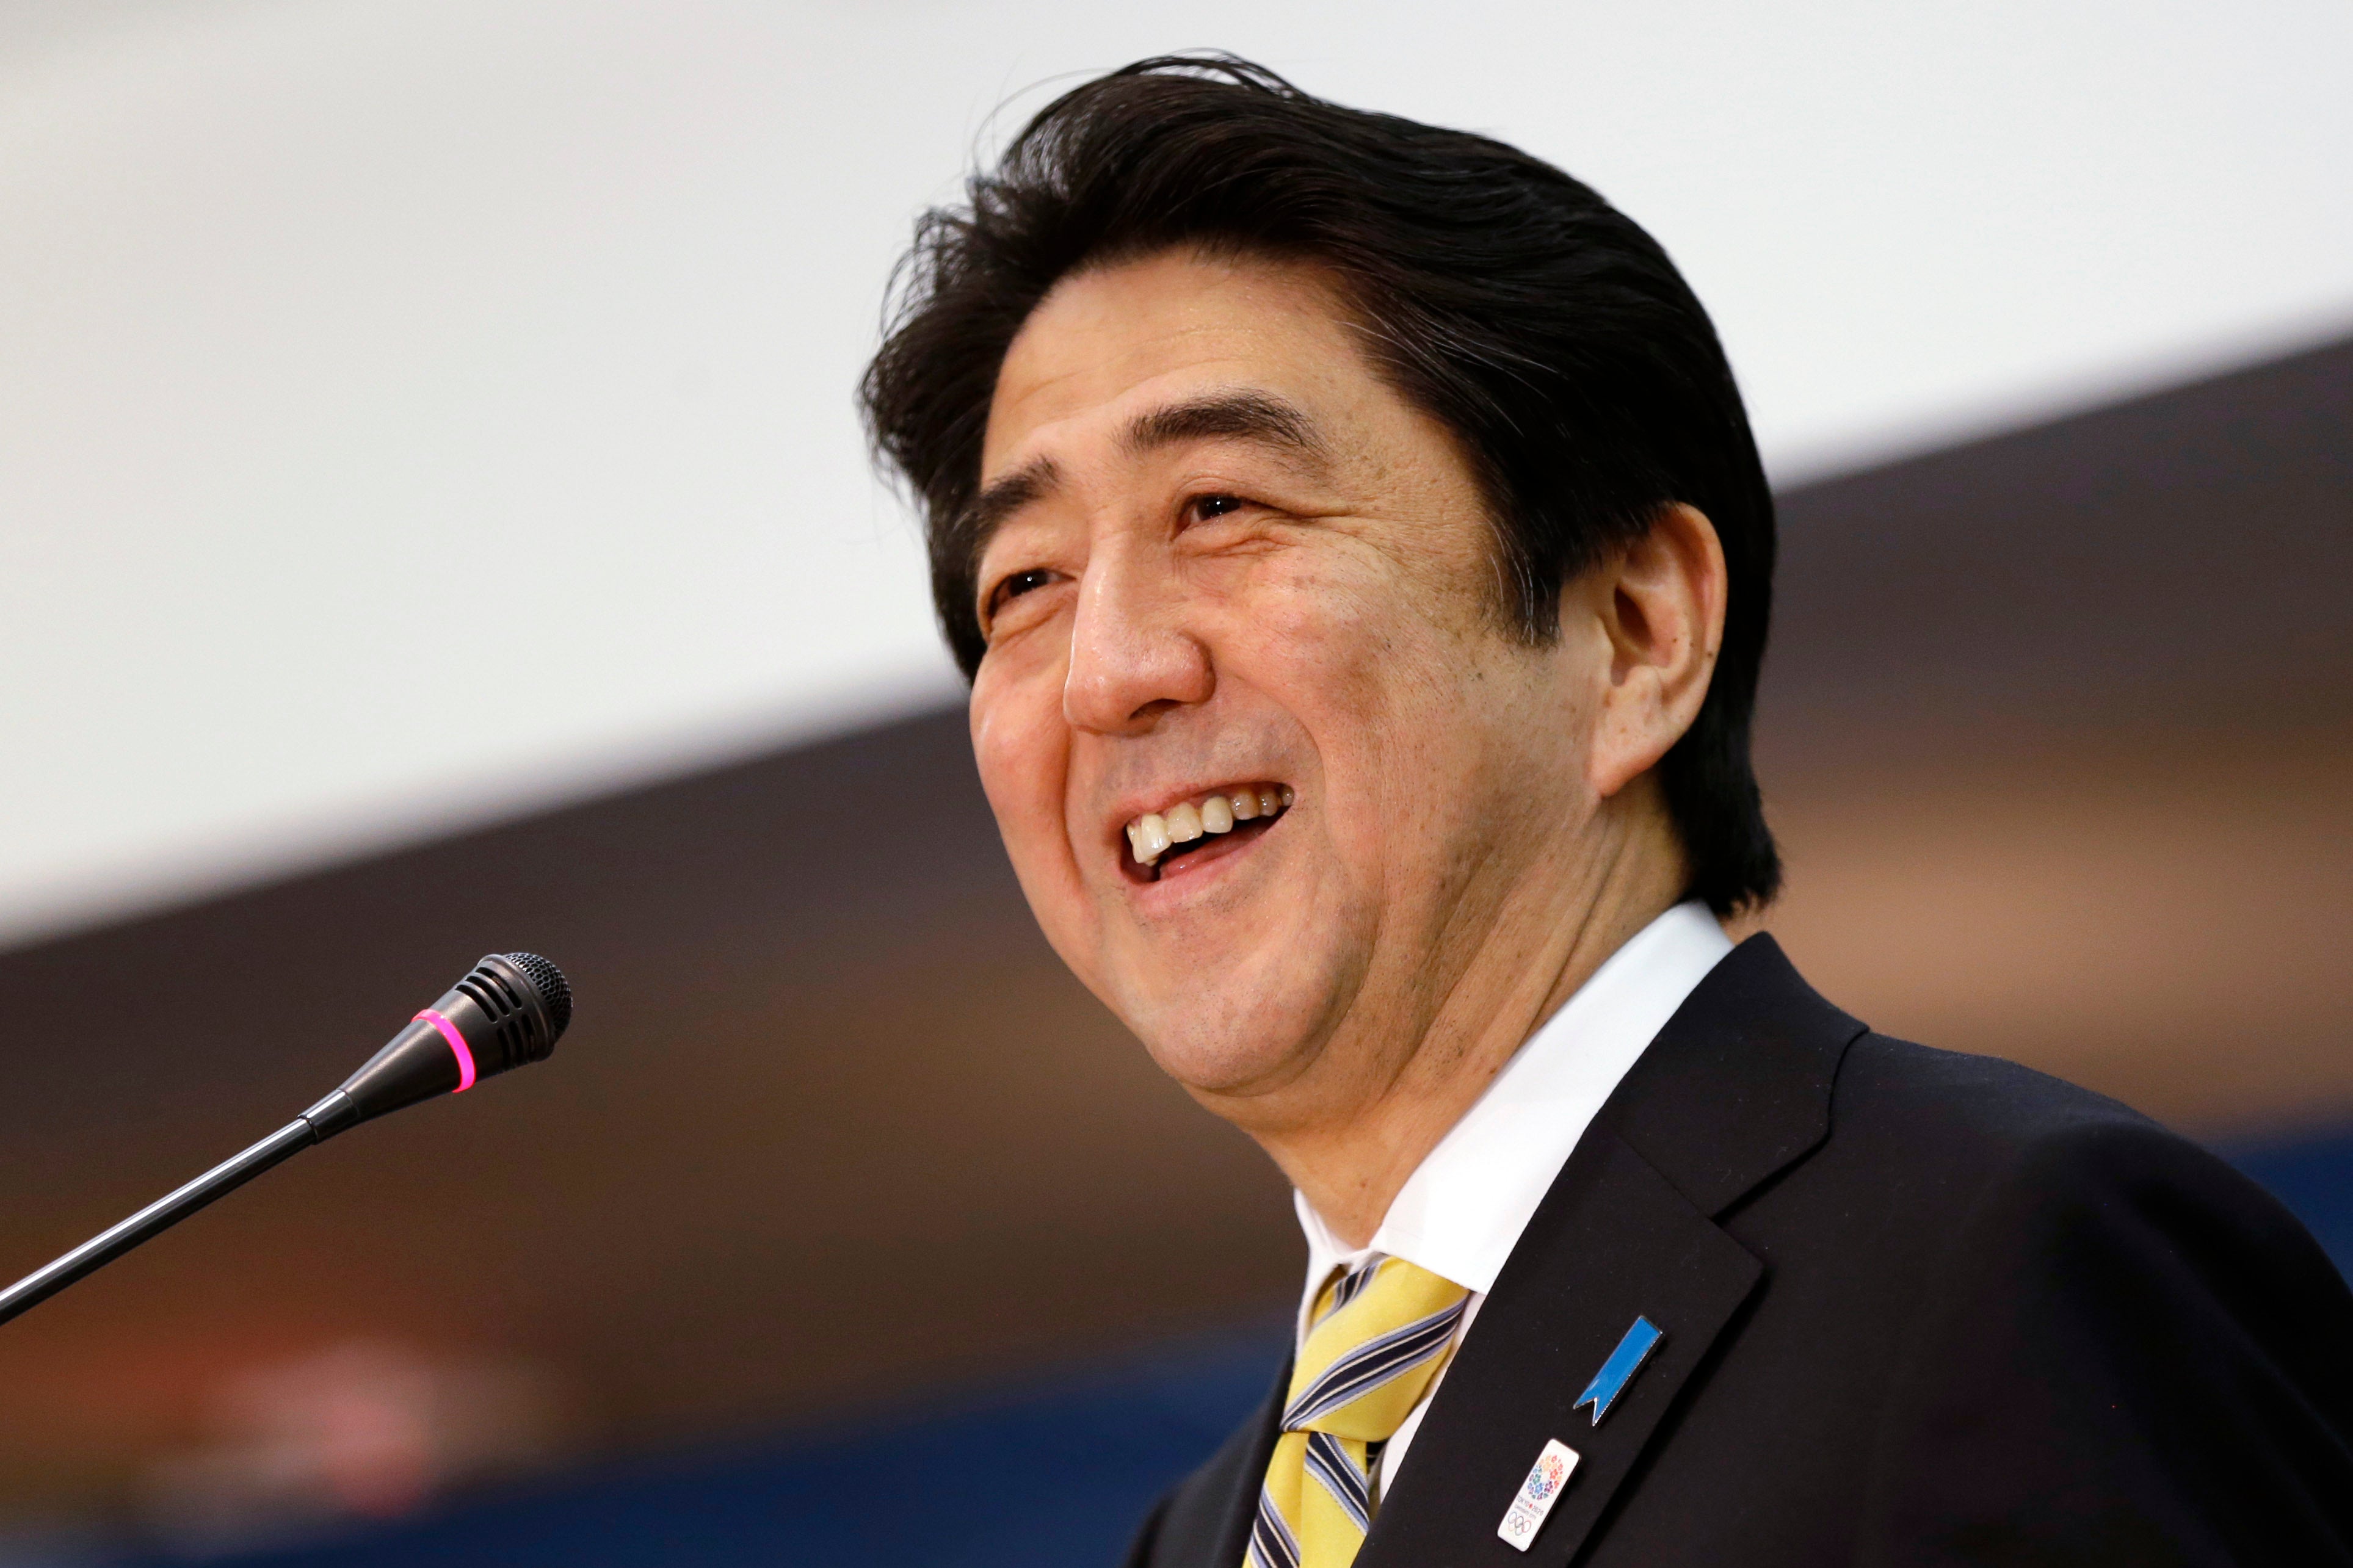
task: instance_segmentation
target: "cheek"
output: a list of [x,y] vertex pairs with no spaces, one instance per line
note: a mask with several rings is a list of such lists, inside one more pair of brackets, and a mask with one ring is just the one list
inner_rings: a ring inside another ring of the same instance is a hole
[[1024,690],[990,678],[989,666],[981,666],[981,676],[972,683],[972,763],[981,770],[981,786],[1002,827],[1011,833],[1018,819],[1035,810],[1035,801],[1047,741],[1035,714],[1035,700],[1024,701]]
[[[1557,717],[1531,700],[1527,654],[1501,644],[1484,612],[1478,563],[1343,559],[1268,581],[1236,632],[1249,646],[1253,671],[1313,736],[1322,807],[1316,825],[1326,839],[1335,874],[1348,873],[1366,890],[1388,885],[1446,887],[1534,804],[1513,785],[1535,749],[1559,747]],[[1450,620],[1432,617],[1431,605],[1461,607]],[[1556,766],[1535,768],[1548,786]],[[1530,778],[1526,794],[1548,793]]]
[[1061,838],[1061,793],[1067,767],[1067,727],[1061,721],[1058,691],[1040,690],[1040,682],[996,680],[985,664],[974,689],[970,708],[971,733],[976,767],[987,796],[1017,868],[1027,882],[1037,868],[1036,859]]
[[1435,626],[1421,610],[1433,593],[1386,563],[1342,561],[1289,574],[1252,599],[1250,616],[1236,630],[1251,650],[1250,660],[1318,735],[1319,749],[1380,752],[1424,731],[1435,715],[1453,714],[1463,700],[1472,661],[1455,628]]

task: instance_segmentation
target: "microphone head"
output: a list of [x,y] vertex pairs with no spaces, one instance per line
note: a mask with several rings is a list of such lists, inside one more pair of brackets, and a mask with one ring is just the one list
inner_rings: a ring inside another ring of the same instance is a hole
[[572,998],[568,983],[554,964],[535,953],[486,954],[436,1008],[458,1026],[473,1054],[480,1078],[547,1058],[571,1020]]
[[525,952],[514,952],[501,955],[522,973],[529,984],[536,990],[548,1016],[552,1030],[549,1047],[565,1033],[572,1016],[573,1000],[568,982],[558,967],[541,955]]
[[487,954],[432,1006],[424,1010],[332,1094],[304,1114],[322,1139],[364,1121],[430,1098],[470,1089],[476,1081],[549,1057],[572,1019],[573,999],[568,983],[559,968],[539,954],[519,952]]

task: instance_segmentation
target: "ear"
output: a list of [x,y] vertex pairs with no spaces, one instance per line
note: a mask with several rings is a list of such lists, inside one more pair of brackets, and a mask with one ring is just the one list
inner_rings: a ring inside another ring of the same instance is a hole
[[1656,764],[1695,721],[1720,653],[1728,589],[1725,555],[1714,524],[1696,509],[1679,503],[1662,509],[1647,533],[1587,574],[1582,605],[1596,618],[1610,652],[1608,676],[1588,763],[1588,782],[1602,798],[1611,797]]

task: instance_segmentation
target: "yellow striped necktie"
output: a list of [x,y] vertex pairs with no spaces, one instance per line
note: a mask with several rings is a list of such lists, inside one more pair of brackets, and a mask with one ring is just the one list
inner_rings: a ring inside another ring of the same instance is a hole
[[1320,1293],[1313,1323],[1294,1365],[1278,1438],[1259,1500],[1245,1568],[1348,1568],[1366,1537],[1375,1509],[1372,1479],[1379,1450],[1420,1400],[1442,1364],[1468,1297],[1466,1289],[1400,1258],[1386,1257],[1335,1279]]

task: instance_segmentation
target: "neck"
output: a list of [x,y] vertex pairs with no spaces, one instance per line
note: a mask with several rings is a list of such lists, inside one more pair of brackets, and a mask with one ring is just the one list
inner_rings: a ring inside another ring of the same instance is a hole
[[[1353,1247],[1367,1245],[1403,1184],[1522,1046],[1618,949],[1675,902],[1683,881],[1683,858],[1662,822],[1637,826],[1596,854],[1591,844],[1572,861],[1589,868],[1586,879],[1535,879],[1455,945],[1468,953],[1458,973],[1439,988],[1443,1000],[1401,1040],[1360,1018],[1335,1035],[1309,1106],[1292,1106],[1293,1114],[1244,1127],[1302,1192],[1334,1235]],[[1370,1070],[1347,1071],[1352,1060],[1373,1064]]]

